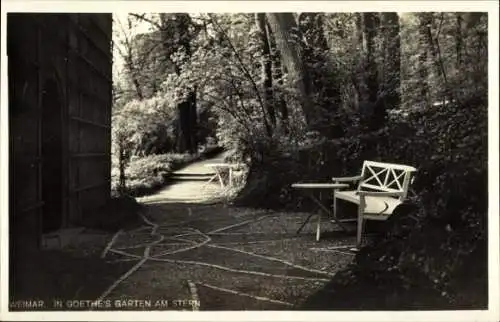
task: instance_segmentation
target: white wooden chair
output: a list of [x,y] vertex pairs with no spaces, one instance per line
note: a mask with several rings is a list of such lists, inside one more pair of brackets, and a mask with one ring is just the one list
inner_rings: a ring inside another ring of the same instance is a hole
[[336,218],[337,206],[337,199],[344,200],[358,205],[357,224],[357,239],[356,246],[358,249],[361,245],[363,229],[365,220],[387,220],[396,208],[406,200],[410,184],[414,181],[414,173],[418,170],[411,166],[404,165],[370,161],[364,161],[360,176],[348,177],[335,177],[331,179],[336,183],[358,182],[357,190],[341,190],[334,192],[333,201],[334,215]]

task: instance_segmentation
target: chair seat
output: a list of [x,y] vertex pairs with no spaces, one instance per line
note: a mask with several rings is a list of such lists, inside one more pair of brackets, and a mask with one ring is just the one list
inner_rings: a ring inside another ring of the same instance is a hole
[[[402,203],[399,199],[394,198],[390,197],[370,196],[366,196],[366,205],[364,211],[364,218],[374,220],[386,220],[393,212],[396,207]],[[360,196],[358,195],[356,190],[349,190],[347,191],[338,191],[335,193],[335,197],[346,201],[354,203],[359,205],[360,201]]]

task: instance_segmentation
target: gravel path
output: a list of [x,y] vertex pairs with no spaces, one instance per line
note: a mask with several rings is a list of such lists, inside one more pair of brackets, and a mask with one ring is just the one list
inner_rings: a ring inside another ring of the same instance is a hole
[[[289,309],[301,303],[310,295],[324,286],[337,271],[345,267],[354,257],[349,251],[342,252],[326,251],[326,247],[337,245],[352,245],[354,237],[331,238],[314,242],[314,227],[308,226],[299,236],[294,233],[306,214],[264,213],[260,210],[227,208],[221,205],[209,206],[188,206],[168,209],[164,206],[150,205],[145,216],[146,225],[137,230],[121,232],[110,247],[106,257],[110,262],[129,261],[136,263],[132,270],[107,289],[99,299],[106,299],[123,301],[148,300],[151,306],[144,309],[168,309],[156,303],[171,303],[169,309],[234,310],[264,310]],[[177,303],[191,303],[180,308]],[[128,309],[141,309],[134,304]],[[335,230],[335,224],[325,229]],[[189,285],[194,285],[197,292],[193,295],[193,288]]]
[[[179,181],[154,195],[139,199],[146,206],[143,215],[144,225],[133,230],[121,231],[107,246],[104,259],[110,263],[127,262],[133,266],[105,290],[97,300],[112,302],[112,308],[136,310],[289,310],[300,305],[310,296],[324,287],[336,272],[346,267],[355,257],[347,250],[331,250],[331,246],[354,245],[354,236],[342,233],[335,224],[325,224],[322,229],[329,232],[332,237],[323,238],[319,243],[314,240],[315,228],[313,224],[307,225],[299,236],[295,232],[308,215],[304,213],[282,213],[255,209],[233,208],[220,203],[210,203],[217,200],[219,188],[217,184],[207,186],[204,181]],[[188,170],[182,169],[183,173],[199,173],[207,170],[202,164],[214,161],[208,160],[200,164],[191,165]]]
[[[62,309],[147,310],[288,310],[298,307],[327,284],[336,272],[346,267],[355,256],[347,250],[332,250],[327,247],[353,244],[355,237],[341,232],[334,224],[323,223],[324,238],[315,243],[315,227],[312,221],[298,236],[295,232],[309,214],[303,213],[282,213],[258,209],[234,208],[220,201],[221,189],[219,183],[207,184],[202,180],[189,180],[190,175],[211,175],[203,164],[222,161],[223,154],[214,158],[193,164],[179,171],[185,179],[175,182],[157,193],[137,200],[143,204],[142,226],[118,231],[115,235],[97,231],[85,231],[73,247],[68,246],[63,251],[43,252],[30,256],[16,266],[15,294],[11,294],[11,300],[37,298],[47,302],[40,309],[58,310]],[[54,299],[61,299],[62,307],[51,307]],[[32,268],[34,262],[38,263],[36,272]]]

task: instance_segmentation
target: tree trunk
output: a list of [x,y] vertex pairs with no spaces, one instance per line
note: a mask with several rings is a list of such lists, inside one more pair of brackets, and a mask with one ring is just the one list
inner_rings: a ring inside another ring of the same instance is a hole
[[355,37],[356,41],[359,46],[360,50],[363,46],[363,14],[358,12],[359,13],[355,13],[355,26],[356,24],[355,32]]
[[425,106],[430,104],[429,81],[428,53],[430,49],[428,41],[428,33],[427,26],[430,22],[429,19],[421,15],[419,18],[419,46],[418,67],[417,65],[418,73],[418,77],[417,86],[419,90],[419,94],[417,98],[418,103]]
[[261,64],[262,68],[262,73],[261,71],[263,85],[264,89],[264,101],[265,109],[269,116],[272,125],[276,127],[276,116],[273,103],[272,74],[272,65],[270,49],[267,31],[266,30],[266,18],[265,13],[256,13],[255,16],[256,23],[259,33],[260,43],[262,51],[262,60]]
[[[432,31],[433,17],[433,13],[425,12],[421,14],[421,19],[422,19],[421,23],[425,29],[426,35],[427,46],[430,50],[432,62],[438,77],[440,77],[443,75],[442,70],[440,64],[440,60],[434,39],[433,38]],[[438,39],[435,40],[438,41]]]
[[313,128],[312,124],[316,118],[310,96],[312,91],[311,82],[304,66],[302,59],[303,54],[301,46],[295,39],[303,39],[299,31],[294,17],[292,13],[267,13],[268,20],[275,36],[277,47],[281,54],[284,65],[286,67],[291,80],[298,90],[300,104],[302,108],[303,114],[307,127],[312,130]]
[[378,97],[379,86],[378,81],[378,70],[376,60],[376,43],[377,29],[379,25],[379,19],[377,13],[366,12],[362,14],[364,23],[363,28],[364,43],[365,63],[365,69],[367,73],[365,80],[367,88],[368,100],[371,102],[375,102]]
[[359,111],[360,106],[366,98],[363,96],[365,95],[363,73],[364,75],[363,60],[364,56],[363,55],[364,42],[363,35],[363,17],[362,13],[354,13],[355,23],[356,27],[354,33],[355,42],[355,46],[356,52],[361,53],[358,57],[358,62],[355,67],[355,72],[351,77],[353,86],[355,91],[355,96],[354,103],[355,109]]
[[283,73],[280,59],[281,56],[279,51],[276,46],[276,41],[269,24],[266,19],[266,28],[268,36],[269,45],[270,49],[272,66],[273,77],[274,83],[278,85],[280,89],[278,91],[274,90],[273,93],[273,102],[278,108],[282,128],[284,129],[285,133],[288,131],[288,110],[286,102],[284,98],[283,91]]
[[463,35],[462,31],[463,27],[463,20],[462,13],[456,13],[456,27],[455,38],[457,65],[457,70],[460,70],[464,63],[464,59],[463,55],[464,47]]
[[191,149],[190,142],[190,106],[189,101],[183,101],[177,105],[178,125],[177,150],[178,153],[183,153]]
[[[189,30],[191,22],[191,17],[186,13],[174,13],[175,20],[170,20],[171,14],[160,13],[160,17],[161,35],[165,53],[169,57],[165,57],[165,62],[173,65],[175,73],[179,76],[182,72],[178,64],[172,62],[171,55],[180,49],[182,49],[188,58],[192,55],[191,44],[191,35]],[[177,105],[177,118],[178,122],[177,131],[177,142],[176,151],[183,153],[187,151],[191,153],[195,153],[197,149],[196,135],[197,123],[196,89],[190,89],[186,95],[186,99]],[[171,47],[172,39],[176,39],[176,47]]]
[[198,148],[198,120],[196,92],[196,86],[190,93],[190,101],[189,99],[190,105],[190,112],[189,114],[190,118],[189,122],[190,140],[190,153],[193,154],[197,152]]
[[368,12],[363,12],[363,28],[364,46],[365,60],[364,58],[366,75],[365,79],[366,89],[366,94],[364,95],[367,99],[360,107],[360,112],[362,116],[362,121],[367,129],[367,130],[372,131],[379,129],[384,125],[386,117],[386,111],[384,101],[379,95],[379,85],[378,68],[376,60],[376,52],[377,46],[376,42],[377,32],[380,22],[378,13]]
[[139,100],[143,100],[144,96],[142,92],[142,90],[138,80],[134,77],[133,83],[136,90],[136,94]]
[[484,75],[488,75],[488,65],[487,60],[488,46],[487,41],[488,37],[487,26],[487,18],[482,29],[481,26],[481,18],[487,14],[479,12],[471,12],[464,15],[464,19],[466,23],[466,31],[465,42],[468,46],[466,49],[464,45],[464,53],[466,56],[467,60],[465,64],[469,69],[473,69],[470,79],[467,80],[468,86],[471,90],[477,93],[486,91],[488,87],[488,77],[484,77]]
[[[435,88],[444,90],[432,94],[440,98],[445,97],[451,100],[456,99],[456,92],[454,88],[450,86],[448,82],[448,78],[443,60],[441,54],[439,42],[439,37],[444,19],[444,13],[440,13],[440,20],[437,35],[434,40],[432,33],[433,13],[422,13],[423,18],[426,25],[427,31],[427,41],[431,51],[432,58],[432,62],[435,69],[438,77],[443,82],[438,86],[434,86]],[[437,83],[433,85],[438,85]]]
[[394,109],[399,107],[401,103],[401,53],[400,30],[399,15],[395,12],[386,12],[382,14],[383,26],[385,45],[384,51],[385,57],[385,64],[384,68],[385,72],[384,86],[387,93],[385,97],[386,109]]
[[125,143],[123,139],[119,137],[118,141],[119,149],[119,184],[118,191],[123,194],[126,190],[126,176],[125,171],[127,159],[127,157],[125,149]]

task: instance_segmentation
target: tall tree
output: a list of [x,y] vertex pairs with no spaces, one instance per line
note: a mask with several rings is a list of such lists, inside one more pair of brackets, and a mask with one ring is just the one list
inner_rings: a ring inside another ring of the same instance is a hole
[[440,36],[442,33],[445,22],[445,13],[441,12],[438,19],[436,19],[437,29],[434,36],[433,33],[434,13],[426,13],[422,13],[422,18],[424,19],[427,30],[427,39],[431,54],[432,60],[431,66],[433,66],[436,73],[442,82],[442,86],[438,88],[443,89],[435,94],[439,97],[445,97],[451,100],[457,99],[456,93],[457,93],[456,89],[451,86],[449,82],[449,76],[447,72],[447,69],[441,48]]
[[365,78],[367,94],[367,97],[370,102],[375,102],[378,97],[379,86],[378,81],[378,69],[376,57],[377,43],[376,44],[377,31],[380,22],[378,13],[370,12],[363,12],[363,37],[364,41],[363,44],[365,56],[365,69],[366,73]]
[[384,40],[384,87],[386,90],[385,102],[387,110],[388,109],[398,108],[401,103],[401,48],[399,15],[395,12],[385,12],[381,14],[382,20],[382,28]]
[[359,107],[362,117],[362,121],[367,130],[376,130],[383,126],[387,115],[384,100],[384,91],[380,92],[379,81],[378,68],[376,56],[377,54],[377,31],[380,25],[380,21],[379,14],[374,12],[363,12],[363,43],[365,80],[364,83],[364,92],[362,96],[362,102]]
[[303,54],[302,44],[298,41],[303,38],[298,28],[294,15],[291,13],[267,13],[268,20],[276,40],[277,47],[281,54],[284,65],[292,82],[297,89],[300,103],[306,124],[309,129],[313,129],[316,117],[311,100],[312,88],[311,80],[308,75],[302,58]]
[[[160,41],[164,51],[163,64],[171,66],[177,76],[181,76],[183,64],[187,62],[192,54],[192,41],[200,29],[200,26],[193,27],[192,19],[188,13],[160,13],[158,19],[142,14],[130,14],[138,19],[151,23],[157,30],[160,34]],[[197,121],[196,93],[194,83],[179,89],[178,95],[182,98],[177,106],[177,143],[176,150],[179,152],[188,152],[195,153],[197,149],[196,137]],[[174,58],[174,54],[181,54],[182,59],[179,61]]]
[[255,19],[259,37],[260,39],[260,46],[262,50],[262,58],[261,65],[262,71],[261,73],[262,77],[262,81],[264,89],[264,102],[265,108],[269,116],[272,125],[276,127],[276,114],[274,109],[273,98],[272,68],[272,63],[270,47],[268,33],[266,27],[266,17],[265,13],[255,13]]
[[[167,14],[163,13],[160,16],[160,22],[162,26],[162,33],[163,45],[167,48],[176,50],[172,54],[180,52],[185,55],[185,59],[175,63],[173,57],[169,55],[168,59],[173,62],[175,71],[178,76],[183,72],[181,66],[192,56],[192,47],[191,42],[194,37],[190,30],[192,23],[191,17],[186,13]],[[185,91],[179,93],[184,99],[177,105],[178,117],[178,141],[177,148],[178,152],[183,152],[188,151],[191,153],[195,153],[197,149],[196,135],[197,123],[196,86],[189,86],[181,89]]]
[[418,63],[417,67],[418,77],[416,77],[417,81],[417,87],[419,91],[417,98],[418,103],[424,106],[430,104],[429,72],[428,55],[430,48],[431,44],[429,44],[428,25],[431,24],[431,20],[429,16],[422,14],[418,16],[418,52]]
[[475,71],[468,80],[467,86],[472,89],[477,93],[487,90],[488,86],[488,78],[483,76],[488,74],[488,60],[484,58],[489,56],[487,55],[488,51],[488,16],[480,12],[469,12],[464,16],[467,43],[468,47],[465,52],[468,57],[469,57],[467,62],[468,68],[473,68]]
[[444,13],[441,13],[441,15],[436,36],[433,35],[434,13],[430,12],[425,12],[420,15],[420,18],[423,20],[422,25],[426,32],[427,47],[429,48],[431,55],[431,61],[435,71],[438,76],[443,78],[445,85],[444,83],[446,89],[447,85],[447,77],[443,63],[440,55],[439,46],[439,36],[441,32],[444,19]]
[[268,37],[269,44],[271,56],[272,68],[272,73],[274,84],[278,85],[279,89],[277,91],[274,85],[273,96],[274,105],[277,106],[279,113],[281,125],[284,131],[287,132],[288,130],[288,108],[286,102],[284,98],[283,89],[283,73],[281,61],[281,56],[279,51],[276,45],[276,41],[269,23],[266,18],[266,29]]
[[[364,63],[363,59],[358,59],[354,66],[354,74],[351,76],[352,84],[354,88],[355,97],[354,102],[356,110],[360,110],[360,105],[366,100],[365,96],[364,83]],[[359,13],[354,13],[355,25],[353,37],[354,39],[355,47],[358,53],[362,54],[358,55],[364,57],[363,52],[364,44],[363,29],[363,14],[358,12]]]
[[457,69],[460,69],[464,62],[464,54],[463,56],[464,49],[464,45],[463,24],[464,20],[463,17],[463,13],[457,12],[455,15],[456,20],[455,33],[455,44],[457,61]]

